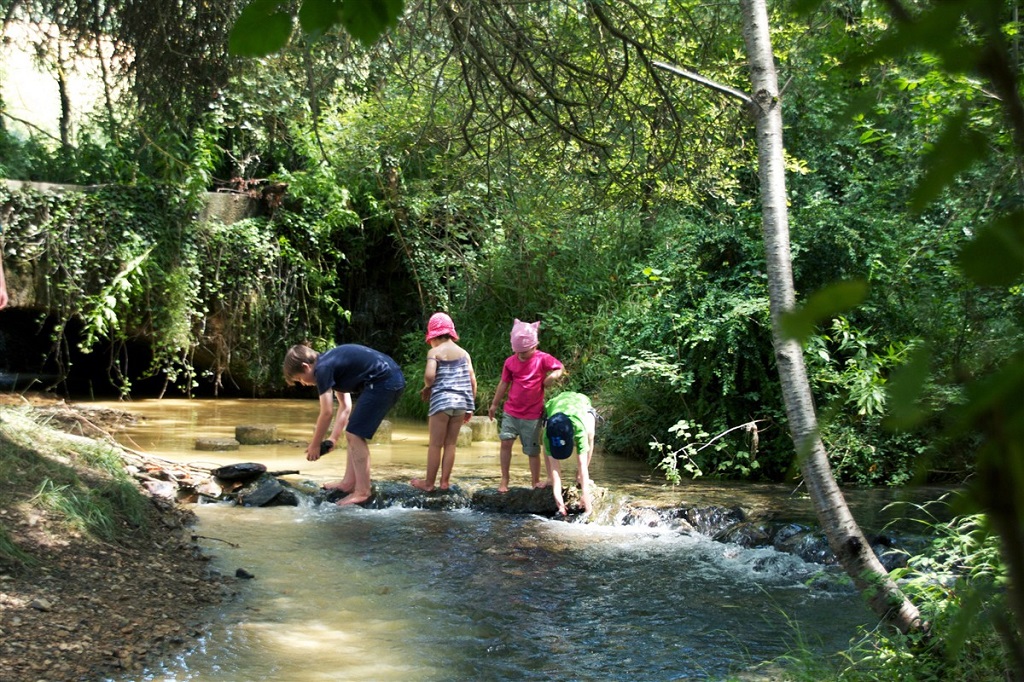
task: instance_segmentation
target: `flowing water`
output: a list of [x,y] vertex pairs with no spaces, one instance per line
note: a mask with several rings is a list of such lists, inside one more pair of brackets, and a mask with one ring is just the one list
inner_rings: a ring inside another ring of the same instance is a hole
[[[661,528],[559,522],[535,516],[509,516],[469,511],[444,512],[394,508],[379,510],[305,504],[298,507],[248,508],[222,504],[195,505],[199,533],[216,569],[229,576],[241,567],[257,577],[239,583],[240,598],[222,608],[202,646],[148,674],[147,680],[251,681],[390,680],[719,680],[783,654],[799,643],[821,653],[839,651],[873,618],[854,591],[832,572],[770,549],[751,550]],[[342,476],[345,453],[332,452],[316,463],[305,462],[304,451],[317,411],[316,401],[160,401],[109,404],[145,417],[122,436],[126,445],[173,461],[219,465],[254,460],[274,471],[300,470],[288,478],[322,483]],[[597,454],[591,473],[596,483],[632,499],[663,503],[780,508],[794,517],[809,514],[806,501],[779,486],[660,486],[640,464]],[[398,422],[390,444],[371,445],[373,479],[402,481],[424,473],[427,437],[424,423]],[[461,486],[497,486],[498,443],[486,442],[459,449],[452,481]],[[233,437],[235,425],[276,423],[282,443],[217,453],[195,451],[196,437]],[[513,486],[529,483],[527,464],[517,448],[512,467]],[[572,467],[562,473],[572,481]]]

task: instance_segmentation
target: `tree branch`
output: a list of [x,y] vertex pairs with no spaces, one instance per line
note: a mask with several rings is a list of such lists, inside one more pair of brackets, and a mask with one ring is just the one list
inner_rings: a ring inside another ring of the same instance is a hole
[[0,110],[0,115],[1,115],[13,121],[20,123],[57,142],[61,142],[60,138],[57,137],[35,124],[26,120],[12,115],[4,110]]
[[704,77],[682,68],[659,61],[653,61],[652,64],[656,67],[676,75],[700,84],[718,92],[731,96],[740,100],[747,104],[754,104],[753,99],[746,93],[739,90]]

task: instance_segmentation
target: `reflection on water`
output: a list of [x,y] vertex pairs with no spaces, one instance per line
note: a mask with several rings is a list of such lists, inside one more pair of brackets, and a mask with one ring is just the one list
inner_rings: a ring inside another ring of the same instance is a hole
[[[244,599],[226,607],[200,650],[186,654],[146,679],[219,681],[252,680],[650,680],[717,679],[785,653],[798,636],[815,651],[839,651],[872,616],[843,581],[821,577],[822,568],[771,550],[751,550],[660,529],[561,523],[537,517],[395,509],[374,510],[328,506],[253,508],[200,504],[198,530],[219,571],[230,576],[242,567],[257,577],[239,585]],[[332,453],[315,464],[303,460],[303,444],[310,435],[317,408],[316,401],[153,401],[113,405],[145,415],[145,420],[125,434],[127,445],[168,459],[217,465],[256,460],[272,470],[300,469],[302,478],[323,481],[342,476],[345,453]],[[741,487],[696,485],[669,488],[647,482],[643,466],[598,455],[593,476],[599,485],[665,504],[728,504],[806,506],[806,502],[776,486]],[[427,455],[425,424],[397,423],[393,443],[371,446],[374,479],[402,480],[422,473]],[[219,453],[194,451],[195,438],[232,436],[237,424],[276,423],[279,437],[296,442]],[[467,486],[497,485],[498,443],[477,443],[459,450],[452,482]],[[513,486],[530,481],[524,457],[513,461]]]

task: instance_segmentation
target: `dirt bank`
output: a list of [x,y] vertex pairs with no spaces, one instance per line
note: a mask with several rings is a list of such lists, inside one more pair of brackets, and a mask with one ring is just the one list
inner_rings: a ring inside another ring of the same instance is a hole
[[[218,576],[191,537],[192,513],[172,503],[152,498],[145,504],[144,521],[106,543],[68,526],[67,519],[38,505],[39,482],[21,475],[27,468],[55,463],[89,487],[104,478],[74,454],[87,437],[98,438],[93,429],[112,429],[132,416],[114,411],[101,414],[43,397],[7,396],[0,401],[0,467],[4,488],[0,497],[0,675],[7,682],[62,682],[71,680],[134,679],[146,667],[196,645],[216,607],[234,594],[235,578]],[[20,420],[25,414],[51,433],[55,428],[77,434],[62,442],[62,432],[27,445],[14,431],[20,428],[18,420],[3,419],[14,410]],[[10,559],[12,547],[19,560]]]

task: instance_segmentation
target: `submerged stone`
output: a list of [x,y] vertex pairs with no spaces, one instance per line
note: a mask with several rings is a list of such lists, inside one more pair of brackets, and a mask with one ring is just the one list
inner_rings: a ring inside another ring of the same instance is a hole
[[[370,499],[359,505],[367,508],[380,509],[392,507],[419,508],[440,511],[448,511],[467,508],[470,506],[470,497],[456,484],[446,491],[436,489],[432,492],[424,492],[408,484],[388,481],[382,481],[373,485]],[[314,496],[316,502],[326,502],[333,503],[343,498],[347,494],[341,491],[320,489]]]
[[198,438],[195,442],[195,449],[205,451],[227,451],[238,450],[240,445],[238,441],[233,438]]
[[766,523],[757,521],[740,523],[717,534],[714,539],[724,542],[731,542],[747,548],[770,546],[772,530]]
[[270,424],[256,424],[254,425],[240,425],[235,427],[235,438],[240,444],[249,445],[262,445],[275,443],[277,439],[276,433],[277,429],[276,425]]
[[296,491],[292,490],[285,486],[279,493],[266,504],[262,506],[299,506],[299,496]]
[[727,508],[712,506],[698,507],[679,510],[682,517],[695,529],[702,534],[712,537],[737,524],[743,522],[746,518],[746,514],[741,508]]

